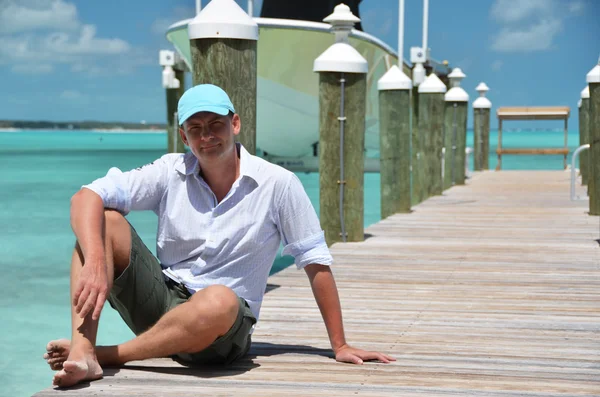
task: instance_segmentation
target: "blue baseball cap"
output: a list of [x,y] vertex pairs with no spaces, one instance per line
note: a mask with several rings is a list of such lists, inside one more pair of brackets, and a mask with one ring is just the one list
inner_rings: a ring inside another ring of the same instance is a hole
[[235,113],[234,107],[229,97],[225,91],[219,87],[211,84],[203,84],[192,87],[183,94],[178,103],[178,113],[179,125],[183,125],[184,122],[193,115],[199,112],[209,112],[218,114],[224,116],[230,112]]

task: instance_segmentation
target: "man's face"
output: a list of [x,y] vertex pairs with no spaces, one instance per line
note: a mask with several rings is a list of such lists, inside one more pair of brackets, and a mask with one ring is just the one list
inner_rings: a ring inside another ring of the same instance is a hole
[[185,121],[180,132],[183,141],[190,149],[199,160],[212,160],[228,154],[235,149],[234,138],[240,131],[240,120],[238,114],[222,116],[214,113],[206,112],[200,112],[195,114]]

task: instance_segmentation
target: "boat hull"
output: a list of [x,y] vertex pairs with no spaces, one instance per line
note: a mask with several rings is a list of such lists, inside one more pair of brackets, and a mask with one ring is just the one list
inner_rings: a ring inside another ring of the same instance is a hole
[[[329,32],[330,25],[320,23],[262,18],[255,18],[259,26],[259,37],[257,49],[257,150],[269,155],[290,157],[309,156],[313,154],[315,143],[319,141],[318,73],[313,72],[313,61],[334,42],[334,35]],[[379,118],[377,82],[393,64],[397,63],[397,55],[388,45],[365,33],[354,30],[350,42],[368,62],[366,114],[365,126],[366,130],[365,144],[368,152],[376,156],[379,150]],[[171,41],[191,69],[191,58],[186,20],[170,28],[166,38]],[[404,65],[405,73],[409,73],[408,67]]]

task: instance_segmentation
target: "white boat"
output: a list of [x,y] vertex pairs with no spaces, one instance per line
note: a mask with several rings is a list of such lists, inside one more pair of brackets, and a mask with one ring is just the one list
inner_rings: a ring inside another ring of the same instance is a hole
[[[313,61],[330,46],[334,43],[334,34],[330,32],[330,24],[316,22],[268,18],[254,18],[259,27],[259,37],[257,51],[258,80],[257,85],[257,150],[270,156],[287,157],[297,157],[314,156],[314,145],[319,141],[318,108],[318,74],[313,71]],[[393,64],[397,64],[397,53],[389,46],[380,40],[362,31],[353,30],[349,41],[369,63],[369,70],[367,78],[366,142],[367,155],[377,156],[379,149],[379,119],[377,82]],[[170,27],[166,35],[168,40],[173,44],[191,70],[191,58],[187,26],[191,19],[178,22]],[[410,76],[410,68],[404,63],[404,72]]]

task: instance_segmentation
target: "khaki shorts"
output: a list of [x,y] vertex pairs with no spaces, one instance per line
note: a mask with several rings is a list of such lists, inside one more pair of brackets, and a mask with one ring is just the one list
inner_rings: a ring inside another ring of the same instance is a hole
[[[159,262],[143,243],[133,227],[131,227],[131,249],[129,266],[125,270],[115,281],[112,289],[107,300],[113,308],[117,310],[130,329],[138,336],[152,326],[166,313],[178,305],[184,303],[191,297],[191,293],[183,286],[165,277]],[[199,352],[191,354],[185,353],[178,354],[172,358],[195,364],[229,364],[247,354],[251,344],[250,331],[256,321],[246,301],[239,297],[240,306],[236,320],[230,330],[224,335],[219,337],[207,348]]]

